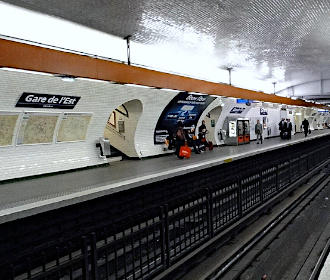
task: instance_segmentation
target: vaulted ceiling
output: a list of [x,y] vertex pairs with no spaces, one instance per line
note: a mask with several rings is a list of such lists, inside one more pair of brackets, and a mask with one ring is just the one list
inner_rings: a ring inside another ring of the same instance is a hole
[[190,55],[192,60],[198,61],[197,55],[204,54],[203,59],[221,69],[232,68],[233,82],[240,72],[239,86],[244,87],[244,73],[248,72],[253,73],[257,79],[271,84],[275,82],[276,92],[280,95],[313,100],[326,104],[330,104],[330,0],[190,0],[72,0],[68,1],[36,0],[3,0],[5,2],[43,13],[66,19],[97,30],[123,38],[128,35],[132,35],[131,40],[146,45],[156,45],[160,43],[175,43],[178,53],[184,52]]

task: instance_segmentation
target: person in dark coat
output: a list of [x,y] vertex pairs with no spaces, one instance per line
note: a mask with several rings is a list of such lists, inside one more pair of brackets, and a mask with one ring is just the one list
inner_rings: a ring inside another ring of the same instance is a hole
[[259,120],[258,118],[257,123],[255,126],[255,132],[257,139],[257,144],[259,144],[259,139],[262,145],[262,139],[263,141],[262,137],[263,129],[262,125]]
[[303,122],[302,121],[302,125],[304,130],[305,137],[307,137],[308,132],[309,128],[309,123],[307,119],[305,118]]
[[207,131],[205,123],[205,119],[204,121],[203,119],[201,127],[200,125],[198,129],[199,134],[198,132],[198,139],[201,147],[200,149],[204,151],[205,151],[207,146],[208,146],[208,143],[206,139],[206,135]]
[[279,124],[280,136],[282,140],[284,138],[283,135],[285,131],[286,123],[284,118],[283,117]]
[[178,158],[183,159],[183,157],[180,157],[179,154],[181,146],[184,146],[185,144],[185,134],[183,128],[183,124],[180,120],[177,125],[176,134],[176,149],[175,154],[176,154]]
[[292,127],[292,122],[291,124],[290,119],[287,119],[287,128],[288,138],[286,139],[291,139]]

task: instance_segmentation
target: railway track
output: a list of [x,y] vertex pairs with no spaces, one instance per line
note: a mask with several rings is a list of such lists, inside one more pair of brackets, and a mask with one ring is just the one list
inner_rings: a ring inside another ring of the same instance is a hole
[[[317,275],[321,265],[324,254],[321,253],[330,235],[328,214],[322,215],[325,217],[321,219],[316,218],[327,211],[329,206],[328,199],[330,195],[330,166],[328,165],[318,176],[318,180],[309,186],[307,186],[305,191],[301,193],[282,211],[257,233],[246,243],[235,251],[232,255],[219,265],[204,279],[208,280],[227,279],[238,279],[242,280],[253,279],[261,279],[262,275],[267,275],[267,279],[317,279],[312,275]],[[311,221],[309,226],[308,220],[314,217],[315,221]],[[301,231],[296,231],[301,227]],[[324,228],[321,228],[323,222]]]

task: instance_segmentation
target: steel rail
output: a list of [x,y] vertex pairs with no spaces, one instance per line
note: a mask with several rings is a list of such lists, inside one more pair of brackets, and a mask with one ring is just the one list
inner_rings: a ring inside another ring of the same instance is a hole
[[[237,250],[229,259],[210,274],[205,280],[215,280],[220,279],[228,273],[230,268],[235,264],[242,260],[244,256],[254,248],[259,242],[270,234],[286,217],[296,209],[304,202],[306,201],[305,206],[319,194],[327,185],[330,181],[330,177],[326,173],[311,186],[303,193],[292,203],[287,207],[278,215],[273,219],[247,242],[244,246]],[[259,249],[255,256],[245,263],[243,267],[239,270],[237,272],[233,279],[233,280],[240,279],[240,277],[246,270],[258,257],[264,250],[265,248],[269,247],[271,243],[275,240],[300,213],[305,210],[305,207],[301,207],[285,224],[280,231],[279,231],[267,242]],[[330,243],[328,245],[327,250],[329,250]],[[322,260],[319,260],[320,264],[322,263]],[[312,278],[309,280],[313,280],[316,278]],[[313,196],[308,196],[313,193]]]

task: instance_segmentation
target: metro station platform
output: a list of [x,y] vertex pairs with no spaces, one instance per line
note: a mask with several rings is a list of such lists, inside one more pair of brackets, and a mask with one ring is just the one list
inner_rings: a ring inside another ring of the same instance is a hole
[[179,160],[176,156],[172,155],[162,157],[140,160],[127,160],[111,163],[109,166],[72,171],[66,173],[52,174],[35,178],[28,178],[16,181],[0,182],[0,224],[22,218],[97,198],[103,196],[134,188],[173,177],[238,160],[258,154],[274,150],[325,136],[330,134],[330,130],[325,130],[314,131],[305,138],[303,133],[296,134],[291,140],[282,140],[278,137],[269,139],[265,139],[262,145],[253,141],[249,144],[237,146],[225,146],[217,147],[212,151],[208,151],[197,155],[193,153],[190,159]]

